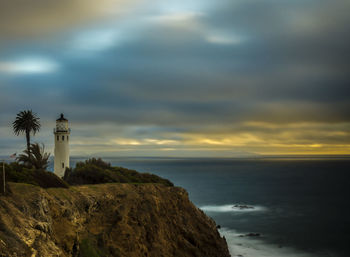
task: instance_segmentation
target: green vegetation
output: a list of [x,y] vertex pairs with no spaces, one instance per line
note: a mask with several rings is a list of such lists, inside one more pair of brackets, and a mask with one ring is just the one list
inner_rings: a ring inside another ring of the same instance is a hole
[[[54,188],[60,187],[67,188],[71,185],[96,184],[109,183],[159,183],[168,186],[174,186],[170,181],[149,173],[140,173],[136,171],[120,167],[114,167],[100,159],[93,158],[85,161],[77,163],[75,169],[66,169],[63,180],[51,172],[46,171],[49,163],[50,154],[45,152],[44,144],[35,143],[31,145],[30,140],[31,134],[35,135],[40,129],[41,125],[38,117],[30,110],[26,110],[18,113],[13,124],[13,130],[16,135],[25,133],[27,146],[23,153],[16,158],[16,162],[5,164],[6,176],[6,182],[13,182],[30,184],[46,188]],[[3,186],[2,175],[0,181]],[[86,255],[89,256],[96,256],[94,255]]]
[[84,239],[79,243],[79,257],[101,257],[106,255],[97,247],[95,242],[88,238]]
[[6,182],[13,182],[30,184],[42,187],[42,188],[59,187],[68,188],[69,186],[67,183],[58,177],[54,173],[41,169],[29,168],[22,164],[15,162],[9,164],[5,164],[6,174]]
[[108,163],[105,162],[101,159],[92,158],[83,162],[77,163],[75,169],[67,169],[64,178],[65,181],[72,185],[92,184],[111,183],[158,183],[163,184],[167,186],[173,186],[173,184],[168,180],[160,177],[153,174],[145,173],[140,173],[134,170],[130,170],[125,168],[119,167],[113,167]]
[[29,152],[28,150],[24,150],[24,154],[20,154],[16,159],[18,162],[29,168],[33,167],[37,169],[41,169],[45,170],[48,166],[49,162],[48,160],[50,156],[50,154],[49,153],[45,153],[45,149],[44,144],[38,145],[40,144],[36,143],[30,145]]
[[172,187],[174,185],[169,181],[153,174],[145,173],[140,173],[136,171],[120,167],[113,167],[108,163],[105,162],[101,159],[93,158],[82,162],[77,163],[75,169],[67,169],[63,179],[60,178],[53,173],[41,168],[37,168],[33,166],[30,168],[23,163],[13,162],[9,164],[5,164],[7,182],[13,182],[30,184],[42,187],[43,188],[61,188],[59,187],[67,188],[71,185],[98,184],[111,183],[157,183]]
[[27,149],[28,153],[30,153],[30,136],[31,134],[35,135],[39,131],[41,126],[40,121],[40,120],[32,110],[26,110],[18,113],[14,122],[13,123],[13,128],[14,132],[17,136],[24,133],[26,137]]

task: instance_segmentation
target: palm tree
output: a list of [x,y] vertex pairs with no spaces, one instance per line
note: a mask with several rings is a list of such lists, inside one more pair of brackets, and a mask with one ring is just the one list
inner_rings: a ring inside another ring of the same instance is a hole
[[18,113],[14,122],[12,123],[14,132],[17,136],[20,134],[25,133],[26,137],[27,147],[28,156],[30,153],[30,138],[31,132],[34,136],[40,129],[41,125],[39,120],[40,120],[32,110],[26,110]]
[[46,153],[44,144],[39,145],[38,143],[35,143],[30,145],[30,151],[26,150],[22,151],[26,154],[21,154],[15,159],[19,162],[29,167],[33,167],[37,169],[46,169],[48,166],[49,162],[48,160],[50,156],[50,153]]

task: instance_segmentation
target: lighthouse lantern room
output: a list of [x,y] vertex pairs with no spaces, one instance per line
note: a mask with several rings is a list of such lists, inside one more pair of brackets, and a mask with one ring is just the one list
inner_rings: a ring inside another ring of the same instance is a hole
[[55,142],[54,155],[54,173],[58,176],[63,178],[66,168],[69,168],[69,141],[70,129],[68,126],[68,120],[64,118],[64,114],[61,114],[59,119],[56,120],[56,127],[54,130],[54,137]]

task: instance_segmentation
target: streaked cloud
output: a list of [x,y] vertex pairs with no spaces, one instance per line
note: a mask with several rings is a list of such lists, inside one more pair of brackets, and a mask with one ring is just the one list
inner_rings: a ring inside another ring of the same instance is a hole
[[97,51],[106,50],[116,45],[116,43],[118,35],[116,31],[110,29],[108,30],[100,30],[87,31],[79,34],[75,36],[73,40],[72,45],[73,50],[78,51]]
[[127,13],[130,9],[137,1],[111,0],[101,0],[97,2],[93,0],[64,0],[58,1],[36,0],[31,1],[21,0],[15,0],[11,1],[0,1],[0,32],[3,38],[2,39],[24,38],[41,36],[46,34],[53,35],[58,31],[69,29],[89,23],[94,21],[97,22],[102,19],[109,19],[115,17],[119,17]]
[[28,108],[38,112],[43,124],[42,132],[34,139],[45,142],[49,150],[53,145],[51,132],[57,114],[63,111],[72,123],[72,154],[82,154],[121,155],[234,156],[264,154],[350,154],[350,91],[348,74],[350,37],[348,31],[350,4],[346,0],[324,1],[278,1],[270,0],[228,1],[198,0],[184,1],[123,1],[103,0],[99,2],[82,0],[49,2],[37,0],[31,6],[24,0],[1,2],[0,15],[1,51],[0,68],[0,108],[1,144],[14,152],[21,148],[23,142],[7,129],[18,111]]
[[29,57],[27,58],[20,58],[16,60],[12,61],[0,61],[0,72],[6,73],[17,74],[29,74],[46,73],[50,73],[56,71],[59,67],[59,65],[55,62],[49,59],[38,57]]
[[142,143],[141,141],[133,139],[129,139],[121,138],[122,139],[118,139],[112,140],[112,142],[118,145],[141,145]]
[[148,138],[140,140],[136,139],[126,138],[120,138],[112,140],[113,143],[119,145],[174,145],[179,144],[179,142],[175,140],[158,139],[154,139]]
[[244,38],[237,36],[231,35],[233,36],[228,35],[212,34],[213,35],[208,35],[206,39],[207,39],[207,41],[214,44],[218,44],[227,45],[243,43],[244,42]]
[[161,25],[169,26],[190,27],[196,27],[196,23],[198,22],[198,18],[203,15],[202,13],[188,12],[173,12],[169,13],[165,12],[158,15],[155,15],[150,17],[150,21],[156,22],[157,23],[161,23]]
[[175,140],[166,140],[162,139],[164,140],[154,139],[145,139],[145,143],[146,142],[150,144],[163,145],[174,145],[179,144],[179,142]]

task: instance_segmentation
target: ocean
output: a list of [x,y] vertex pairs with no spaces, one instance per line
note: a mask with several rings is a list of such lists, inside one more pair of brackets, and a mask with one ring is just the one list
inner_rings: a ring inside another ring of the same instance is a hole
[[[192,202],[220,225],[220,232],[226,239],[232,256],[257,257],[264,256],[275,257],[313,257],[346,257],[350,256],[350,207],[349,203],[350,181],[350,159],[339,159],[207,159],[146,158],[103,158],[114,166],[121,166],[143,172],[150,172],[171,180],[176,185],[186,189]],[[81,159],[72,157],[72,166]],[[260,234],[257,236],[246,236],[250,233]]]

